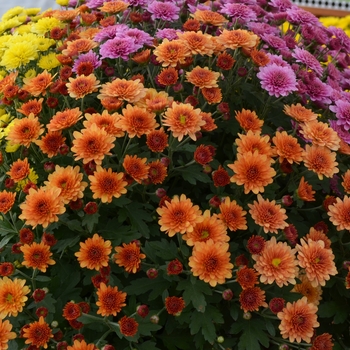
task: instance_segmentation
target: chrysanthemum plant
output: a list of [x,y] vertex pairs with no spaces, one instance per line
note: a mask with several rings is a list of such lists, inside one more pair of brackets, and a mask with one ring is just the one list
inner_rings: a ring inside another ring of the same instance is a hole
[[348,349],[350,345],[349,329],[350,265],[350,151],[349,38],[338,27],[325,28],[317,18],[286,0],[254,1],[146,1],[60,0],[61,10],[45,11],[15,7],[4,15],[0,24],[1,170],[0,213],[1,254],[0,275],[0,349],[67,349],[71,350],[116,349],[230,349],[247,350],[270,349]]

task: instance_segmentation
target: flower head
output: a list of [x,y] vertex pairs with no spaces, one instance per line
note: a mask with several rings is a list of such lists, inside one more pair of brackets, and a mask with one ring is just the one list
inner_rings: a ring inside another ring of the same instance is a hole
[[334,345],[332,342],[332,335],[328,333],[324,333],[320,335],[315,337],[312,342],[312,346],[311,346],[310,350],[332,350]]
[[111,315],[116,316],[126,304],[125,302],[127,294],[118,290],[118,287],[106,286],[106,283],[101,283],[97,291],[98,300],[95,304],[100,308],[97,310],[97,314],[101,314],[102,317]]
[[138,329],[138,323],[135,319],[131,317],[123,316],[118,322],[120,328],[120,332],[125,336],[129,336],[131,337],[135,335],[137,333]]
[[126,173],[131,176],[132,179],[139,183],[148,177],[149,165],[146,165],[147,158],[140,158],[135,155],[134,156],[128,155],[126,155],[123,162],[123,166],[124,168]]
[[242,291],[239,297],[239,301],[244,312],[254,311],[258,311],[259,307],[268,307],[268,305],[265,301],[265,291],[258,287],[248,287]]
[[16,338],[16,334],[15,332],[11,332],[12,328],[12,326],[8,320],[0,320],[0,349],[4,350],[8,349],[8,341]]
[[231,231],[243,230],[247,230],[247,222],[245,216],[247,212],[243,210],[243,208],[234,200],[231,201],[229,197],[226,197],[224,201],[219,205],[220,212],[218,216],[227,227]]
[[154,20],[158,20],[168,21],[173,22],[171,21],[176,21],[179,17],[180,8],[173,3],[171,2],[167,2],[153,1],[147,6],[147,11],[151,13],[151,18]]
[[58,112],[54,114],[50,121],[47,125],[49,132],[64,130],[76,125],[78,121],[82,118],[82,113],[78,107],[77,107],[73,109],[66,109],[62,111],[58,111]]
[[236,111],[235,117],[244,131],[248,132],[250,130],[253,132],[260,132],[263,125],[263,120],[260,120],[255,112],[250,110],[243,109],[240,111]]
[[141,260],[146,258],[145,254],[141,253],[140,248],[135,242],[132,242],[128,244],[123,243],[123,247],[115,247],[116,254],[114,256],[115,262],[118,266],[123,267],[129,273],[135,273],[140,269]]
[[338,197],[337,199],[336,197],[336,202],[328,207],[328,215],[330,216],[330,220],[339,232],[340,231],[346,229],[346,230],[350,230],[350,197],[345,195],[343,199],[343,200]]
[[18,159],[17,161],[13,162],[11,166],[9,171],[7,173],[14,182],[18,182],[28,177],[30,173],[30,169],[29,165],[28,160],[27,158],[22,159],[24,160]]
[[297,190],[297,194],[300,199],[304,201],[315,201],[314,194],[316,193],[313,190],[311,184],[310,186],[306,180],[305,182],[304,176],[302,176]]
[[87,76],[83,75],[78,76],[75,78],[70,77],[69,79],[69,83],[66,84],[68,90],[69,96],[77,100],[83,98],[87,95],[98,90],[99,85],[100,81],[96,79],[96,76],[92,73]]
[[39,347],[43,346],[46,349],[48,346],[47,342],[48,343],[53,336],[52,332],[49,326],[44,320],[45,319],[41,316],[40,315],[39,321],[34,322],[30,324],[29,325],[28,327],[24,328],[24,332],[23,337],[26,338],[25,344],[30,344],[34,346]]
[[194,85],[200,88],[211,88],[218,87],[217,81],[220,75],[220,73],[212,71],[207,67],[201,68],[203,67],[197,66],[192,70],[186,73],[186,75],[187,81]]
[[9,211],[10,211],[12,207],[15,202],[16,193],[8,192],[5,190],[0,192],[0,213],[5,214]]
[[69,346],[68,345],[67,350],[94,350],[96,348],[94,344],[90,343],[91,344],[87,344],[85,340],[74,340],[73,346]]
[[42,272],[46,272],[48,265],[54,265],[55,261],[51,258],[52,254],[50,251],[50,246],[49,246],[42,242],[38,243],[34,242],[30,244],[25,244],[19,248],[23,253],[23,260],[22,264],[28,268],[31,267],[39,270]]
[[321,297],[322,293],[322,289],[320,285],[316,286],[312,286],[311,282],[310,282],[305,274],[299,274],[298,278],[301,280],[301,283],[297,283],[290,292],[295,292],[301,294],[306,297],[307,297],[308,303],[314,303],[315,305],[319,305],[319,301],[323,298]]
[[288,135],[286,131],[278,132],[278,130],[272,140],[275,146],[275,151],[279,157],[279,162],[282,163],[285,159],[289,164],[295,163],[299,164],[303,160],[302,156],[303,150],[295,137]]
[[170,296],[172,297],[166,297],[165,300],[165,307],[168,313],[175,316],[180,314],[185,307],[185,303],[182,297]]

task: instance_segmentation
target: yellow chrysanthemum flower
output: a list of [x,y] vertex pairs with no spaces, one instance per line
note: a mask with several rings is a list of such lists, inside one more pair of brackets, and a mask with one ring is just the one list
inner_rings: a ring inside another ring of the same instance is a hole
[[[0,116],[4,116],[6,114],[6,110],[4,108],[0,108]],[[2,126],[0,122],[0,127],[3,127],[3,124]],[[0,72],[0,76],[1,74],[3,72]]]
[[14,34],[21,35],[25,35],[31,32],[31,25],[33,24],[26,23],[28,24],[23,24],[15,29],[14,32]]
[[26,11],[24,12],[28,15],[26,16],[30,16],[37,15],[41,10],[41,8],[28,8],[24,10]]
[[57,67],[61,65],[61,64],[56,57],[56,53],[53,52],[41,57],[38,63],[38,66],[43,69],[45,70],[45,69],[49,71],[52,69]]
[[32,78],[36,76],[37,74],[35,69],[28,69],[25,73],[25,78]]
[[1,19],[3,22],[12,18],[16,16],[17,16],[25,11],[25,8],[24,8],[20,6],[16,6],[4,13],[4,14],[1,18]]
[[37,23],[33,24],[32,29],[33,32],[36,33],[40,35],[44,35],[49,32],[54,28],[56,27],[60,27],[63,25],[62,24],[58,19],[50,17],[45,17],[38,20]]
[[9,113],[8,115],[4,109],[0,109],[0,128],[6,128],[10,123],[13,118]]
[[23,190],[26,185],[30,182],[36,184],[37,184],[38,177],[37,173],[32,169],[34,168],[30,168],[30,172],[27,178],[18,182],[17,181],[16,191],[18,192]]
[[31,42],[23,42],[19,43],[16,43],[10,46],[8,50],[4,52],[0,65],[5,67],[8,70],[12,70],[20,67],[27,64],[32,60],[37,59],[37,51],[35,47]]
[[42,37],[38,37],[33,44],[37,46],[38,50],[42,52],[46,51],[52,46],[56,44],[55,40],[47,38]]
[[[5,152],[9,153],[13,153],[17,151],[19,149],[20,145],[18,144],[14,144],[14,145],[9,142],[8,141],[5,148]],[[4,136],[6,135],[2,135],[2,137]]]
[[56,0],[56,3],[61,6],[68,6],[69,2],[69,0]]
[[1,27],[2,31],[4,31],[12,28],[17,27],[23,23],[25,21],[20,21],[19,17],[15,16],[17,17],[14,17],[1,23],[2,26]]

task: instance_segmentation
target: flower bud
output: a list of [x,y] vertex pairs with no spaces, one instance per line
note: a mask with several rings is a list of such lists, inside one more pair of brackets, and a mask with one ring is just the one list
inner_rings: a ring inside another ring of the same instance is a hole
[[350,268],[350,261],[344,261],[342,266],[343,266],[344,269],[349,270]]
[[57,343],[56,348],[58,350],[66,350],[68,347],[68,343],[66,341],[62,341],[62,342]]
[[70,201],[69,203],[69,207],[73,210],[78,210],[82,208],[83,204],[83,203],[82,199],[78,198],[78,199],[74,201]]
[[289,346],[286,344],[282,344],[279,346],[279,350],[289,350]]
[[155,193],[156,193],[157,197],[160,198],[164,197],[166,194],[167,193],[165,189],[163,188],[158,188]]
[[40,288],[36,289],[33,293],[32,296],[35,302],[38,302],[42,301],[45,297],[46,293],[44,289],[41,289]]
[[63,337],[63,332],[60,330],[59,330],[53,335],[53,339],[56,341],[60,341]]
[[13,179],[8,178],[6,179],[5,180],[5,187],[8,189],[13,189],[16,185]]
[[233,297],[234,295],[231,289],[227,289],[225,290],[224,290],[222,294],[222,298],[227,301],[230,301]]
[[139,305],[137,308],[137,313],[140,317],[145,318],[149,313],[149,309],[147,305]]
[[207,174],[211,174],[212,170],[213,170],[211,166],[207,164],[205,165],[203,165],[203,173]]
[[221,204],[221,199],[216,195],[212,197],[209,201],[209,205],[213,208],[218,208]]
[[101,349],[104,350],[115,350],[114,346],[108,344],[106,345]]
[[84,212],[89,215],[93,215],[94,214],[98,211],[98,207],[97,203],[93,202],[90,202],[86,204],[84,208]]
[[161,163],[166,167],[168,167],[170,163],[170,159],[167,157],[162,157],[160,160]]
[[59,325],[58,321],[55,320],[51,322],[51,327],[54,328],[58,327],[58,323]]
[[243,319],[248,320],[250,320],[252,316],[253,315],[249,312],[244,312],[243,315]]
[[158,277],[158,270],[154,268],[149,268],[151,269],[148,269],[146,273],[148,278],[150,279],[154,279]]
[[62,144],[59,148],[59,154],[62,155],[67,155],[69,153],[69,149],[68,145],[64,144]]
[[248,72],[246,68],[244,67],[239,67],[237,71],[237,75],[240,77],[244,77],[246,76]]
[[158,324],[159,322],[159,316],[157,315],[152,315],[150,318],[150,322],[154,324]]
[[218,336],[216,340],[219,344],[222,344],[224,341],[225,340],[223,336]]
[[282,204],[287,207],[288,207],[293,204],[293,200],[292,196],[288,195],[286,195],[282,197]]

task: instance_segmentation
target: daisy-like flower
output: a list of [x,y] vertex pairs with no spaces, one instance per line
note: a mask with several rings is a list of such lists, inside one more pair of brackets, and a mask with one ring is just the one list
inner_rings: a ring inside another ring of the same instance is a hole
[[234,200],[231,201],[229,197],[226,197],[224,201],[223,200],[219,206],[220,212],[218,216],[227,227],[231,231],[243,230],[247,230],[247,222],[245,216],[247,212],[243,210],[243,208]]
[[309,238],[310,239],[314,241],[322,240],[324,242],[324,246],[326,249],[330,249],[331,247],[331,241],[326,235],[323,230],[319,228],[317,229],[316,229],[313,227],[311,227],[308,234],[306,234],[305,239],[307,242]]
[[[72,69],[72,71],[78,74],[79,75],[89,75],[94,70],[101,66],[102,63],[99,59],[98,55],[91,50],[91,51],[88,52],[80,55],[78,57],[74,62]],[[92,71],[88,74],[83,73],[83,66],[87,67],[87,66],[91,67]]]
[[251,254],[259,254],[263,251],[266,242],[264,238],[260,236],[252,235],[248,240],[247,244],[247,248]]
[[329,148],[321,146],[313,145],[306,145],[303,154],[303,158],[305,166],[310,170],[316,173],[319,179],[322,180],[324,176],[331,178],[334,177],[332,176],[340,171],[337,167],[338,163],[336,161],[336,153],[331,151]]
[[251,191],[256,194],[260,192],[264,192],[264,187],[273,182],[273,178],[276,174],[276,172],[270,165],[271,161],[269,157],[264,154],[260,154],[257,150],[253,152],[255,153],[249,151],[243,154],[237,153],[237,160],[232,164],[226,165],[236,173],[232,176],[230,180],[238,185],[244,185],[244,193],[247,194]]
[[58,154],[59,151],[61,146],[64,145],[66,138],[62,135],[61,131],[56,131],[54,132],[49,132],[40,139],[35,141],[35,144],[39,146],[40,150],[44,153],[50,158],[51,158]]
[[240,294],[239,299],[240,305],[244,312],[257,311],[259,310],[259,307],[263,307],[267,308],[269,306],[268,305],[265,301],[265,291],[258,287],[248,287],[250,288],[243,289],[243,290]]
[[315,201],[314,195],[315,193],[315,191],[313,191],[312,187],[306,180],[305,182],[304,176],[302,176],[297,190],[297,194],[300,199],[304,201]]
[[257,77],[261,80],[261,84],[262,88],[268,91],[269,95],[277,97],[286,96],[293,92],[297,90],[296,75],[290,66],[282,67],[274,63],[265,66],[259,68],[259,73],[257,73]]
[[223,52],[222,52],[217,55],[217,59],[216,63],[217,67],[223,70],[230,70],[233,66],[235,62],[235,60],[230,54],[225,51]]
[[112,203],[113,197],[118,198],[123,194],[127,192],[126,188],[127,182],[123,181],[124,175],[123,173],[118,173],[112,172],[112,169],[110,168],[106,170],[100,166],[97,166],[96,170],[93,175],[88,176],[90,181],[91,181],[90,188],[93,193],[93,199],[101,198],[102,203]]
[[158,222],[160,226],[160,230],[165,232],[170,237],[174,236],[177,233],[182,233],[180,234],[188,233],[193,231],[196,224],[202,222],[204,218],[203,217],[200,210],[198,205],[193,205],[192,201],[183,194],[182,193],[180,197],[175,195],[171,201],[166,201],[163,207],[157,208],[157,213],[161,216]]
[[227,171],[220,165],[219,165],[218,169],[213,172],[212,173],[212,177],[214,184],[215,187],[222,187],[227,185],[230,184],[230,177]]
[[253,33],[243,29],[230,30],[224,29],[221,33],[217,38],[218,43],[222,45],[227,48],[234,50],[238,48],[251,49],[256,46],[258,40],[258,36]]
[[120,58],[126,61],[129,59],[129,55],[137,51],[137,50],[143,46],[136,44],[134,38],[127,36],[119,36],[108,40],[104,43],[100,45],[100,50],[99,52],[102,58],[112,58],[110,59]]
[[163,112],[165,108],[169,107],[172,103],[173,101],[173,97],[170,97],[165,91],[161,91],[159,92],[152,88],[148,88],[150,89],[146,89],[146,95],[140,100],[136,103],[136,105],[142,108],[146,108],[148,110],[147,111],[159,114],[159,113]]
[[23,78],[23,82],[24,84],[22,88],[24,90],[31,94],[33,96],[39,96],[40,94],[45,95],[48,88],[52,83],[53,76],[46,70],[43,71],[45,72],[40,73],[36,76],[32,78]]
[[62,316],[67,320],[74,320],[81,316],[82,312],[80,307],[77,303],[73,302],[67,302],[63,309],[63,312]]
[[105,240],[100,236],[96,232],[92,238],[88,238],[85,242],[80,242],[80,250],[74,254],[77,257],[81,267],[83,268],[85,267],[91,270],[95,270],[99,271],[103,267],[108,266],[109,256],[112,250],[111,246],[111,242],[109,240]]
[[77,123],[82,117],[82,113],[79,108],[80,107],[77,107],[73,109],[67,109],[63,111],[59,111],[54,115],[53,116],[48,124],[47,123],[47,128],[50,132],[63,130],[71,127],[77,124]]
[[134,156],[128,155],[126,155],[123,162],[123,166],[125,170],[125,172],[133,178],[136,182],[141,183],[141,181],[147,178],[148,177],[149,165],[146,165],[147,158],[140,158],[135,155]]
[[68,345],[67,350],[93,350],[97,347],[93,343],[87,344],[85,340],[74,340],[73,345],[74,346],[69,346]]
[[200,279],[214,287],[218,284],[224,284],[225,280],[232,277],[232,273],[233,265],[230,261],[229,244],[221,242],[215,242],[210,239],[204,242],[196,242],[193,248],[192,254],[189,258],[189,265],[194,276],[198,276]]
[[101,314],[102,317],[111,315],[116,316],[126,304],[125,302],[127,294],[118,290],[118,287],[106,286],[106,283],[101,283],[97,291],[98,300],[96,304],[99,308],[96,314]]
[[320,327],[317,321],[317,306],[313,304],[308,302],[306,297],[302,298],[292,303],[288,302],[285,307],[281,312],[277,313],[277,317],[281,320],[279,327],[281,335],[285,339],[289,338],[289,341],[292,342],[296,341],[299,343],[303,341],[310,343],[312,337],[314,333],[314,328]]
[[345,131],[349,131],[350,129],[350,103],[347,101],[340,99],[336,101],[335,100],[335,105],[330,106],[329,109],[336,114],[337,120],[336,119],[336,124],[343,127]]
[[147,139],[146,143],[149,149],[153,152],[163,152],[163,151],[168,145],[168,134],[164,131],[163,127],[158,130],[154,130],[147,134]]
[[173,102],[172,106],[166,110],[162,122],[164,126],[168,126],[174,137],[175,137],[180,141],[182,141],[183,137],[188,135],[191,139],[195,141],[197,139],[195,133],[200,130],[205,123],[200,114],[201,113],[200,109],[194,109],[193,106],[187,103],[182,103],[178,104]]
[[265,233],[276,233],[277,235],[279,229],[283,229],[289,225],[285,220],[288,218],[285,214],[286,210],[282,208],[279,204],[277,205],[275,200],[269,201],[269,199],[264,199],[259,193],[256,199],[259,199],[252,204],[248,204],[249,208],[250,208],[249,212],[257,225],[263,227]]
[[91,127],[81,130],[81,132],[75,131],[73,134],[74,138],[73,142],[73,146],[71,149],[75,156],[75,160],[83,159],[83,163],[86,164],[93,160],[97,165],[101,165],[103,158],[107,155],[111,155],[110,151],[114,146],[115,137],[107,133],[104,129],[100,129],[95,123]]
[[120,121],[121,115],[117,113],[110,114],[107,110],[103,110],[102,114],[98,113],[88,114],[90,113],[85,113],[85,120],[83,124],[85,128],[89,128],[92,124],[96,124],[99,128],[103,128],[109,135],[116,137],[123,137],[124,133],[121,128],[119,123]]
[[314,241],[310,239],[306,242],[305,238],[300,240],[301,245],[297,244],[296,247],[298,254],[297,258],[299,262],[299,266],[305,269],[306,275],[310,282],[313,287],[315,287],[319,285],[324,286],[326,281],[330,279],[330,275],[335,275],[338,273],[334,262],[335,257],[331,249],[325,248],[325,244],[322,240]]
[[238,133],[239,138],[236,138],[235,142],[237,146],[237,152],[243,155],[249,152],[253,152],[258,151],[259,154],[264,155],[270,157],[274,154],[270,145],[270,137],[267,135],[261,136],[261,132],[255,132],[248,130],[247,134],[242,134]]
[[195,86],[201,88],[211,88],[218,87],[217,81],[221,73],[212,71],[207,67],[201,68],[203,67],[197,66],[190,70],[192,71],[186,72],[186,77],[188,82],[189,82]]
[[158,1],[152,1],[147,7],[147,11],[151,13],[151,16],[152,20],[161,20],[171,22],[176,21],[179,17],[180,8],[173,3],[169,2],[166,3]]
[[203,242],[211,239],[215,242],[227,242],[231,239],[227,234],[226,228],[223,222],[216,215],[212,216],[210,214],[210,210],[206,210],[203,214],[203,218],[204,218],[202,222],[196,224],[192,232],[187,232],[181,237],[186,241],[187,245],[192,246],[197,242]]
[[27,158],[22,159],[24,160],[18,159],[17,161],[13,162],[11,166],[9,171],[6,174],[10,176],[11,180],[12,180],[17,183],[18,182],[28,177],[30,173],[30,169]]
[[220,103],[222,100],[222,96],[221,89],[217,87],[207,88],[205,87],[201,89],[201,91],[203,96],[208,103],[209,104],[213,104]]
[[243,4],[237,3],[230,3],[226,4],[224,3],[219,12],[221,13],[229,16],[232,22],[236,22],[238,20],[246,22],[252,22],[257,20],[257,16],[255,11],[248,6]]
[[1,350],[5,350],[8,349],[8,341],[16,338],[16,334],[15,332],[11,332],[12,328],[12,326],[8,320],[0,320],[0,348]]
[[279,158],[279,162],[282,163],[285,159],[289,164],[295,163],[299,164],[303,160],[302,156],[303,150],[298,141],[294,136],[288,135],[286,131],[281,132],[277,131],[275,135],[272,139],[272,141],[275,146],[274,150]]
[[3,319],[8,316],[12,316],[16,317],[20,311],[21,313],[25,304],[28,299],[27,295],[30,291],[29,287],[25,285],[25,280],[14,278],[16,279],[12,280],[6,276],[0,279],[0,318]]
[[66,83],[66,84],[70,97],[75,98],[76,100],[84,98],[87,95],[98,90],[99,85],[100,81],[96,79],[96,77],[92,72],[91,74],[87,76],[83,75],[78,76],[75,78],[70,77],[69,79],[69,83]]
[[307,298],[308,303],[312,303],[315,305],[319,305],[319,301],[323,298],[321,296],[322,294],[322,289],[320,285],[316,286],[317,287],[313,286],[305,274],[301,274],[297,277],[301,280],[301,283],[296,284],[291,291],[297,293],[301,294]]
[[[79,38],[77,39],[72,41],[68,41],[66,49],[62,50],[63,55],[72,57],[73,56],[77,56],[81,53],[88,52],[94,48],[98,46],[98,43],[93,41],[93,40],[86,38]],[[75,16],[77,15],[76,13]]]
[[178,63],[180,64],[184,64],[187,57],[191,56],[191,51],[183,44],[181,40],[175,40],[169,41],[168,39],[164,39],[162,43],[157,46],[153,53],[156,57],[157,61],[162,64],[163,67],[176,67]]
[[342,185],[344,189],[347,194],[350,194],[350,170],[348,170],[343,174],[345,175],[342,175],[343,182],[340,184]]
[[283,287],[283,285],[293,284],[297,283],[295,279],[298,273],[298,262],[295,257],[296,250],[288,246],[286,242],[277,242],[275,237],[273,237],[268,241],[266,241],[263,249],[260,254],[255,254],[251,256],[255,261],[254,267],[260,275],[260,282],[267,284],[271,284],[275,282],[279,287]]
[[244,266],[238,270],[236,274],[237,278],[237,281],[240,285],[242,289],[252,288],[256,285],[254,284],[258,284],[258,273],[253,269],[246,266]]
[[154,113],[149,113],[146,109],[135,106],[128,104],[122,111],[122,116],[119,121],[119,125],[123,131],[125,131],[128,135],[130,139],[136,136],[139,138],[143,135],[149,134],[150,132],[155,130],[159,125],[156,121]]
[[5,190],[0,192],[0,212],[3,214],[5,214],[12,209],[12,207],[15,201],[16,193],[8,192]]
[[135,242],[132,242],[128,244],[123,243],[123,247],[115,247],[116,254],[114,256],[115,262],[118,266],[123,267],[129,273],[135,273],[140,269],[141,260],[146,258],[145,254],[141,253],[140,248]]
[[182,311],[185,307],[185,303],[182,297],[170,296],[172,297],[166,297],[165,300],[165,307],[168,314],[177,316],[181,314]]
[[113,13],[113,14],[118,13],[124,11],[129,7],[129,4],[123,1],[117,0],[116,1],[110,2],[103,2],[103,6],[99,7],[100,12]]
[[25,220],[27,225],[31,225],[34,229],[38,225],[42,225],[44,229],[51,223],[59,221],[58,215],[63,214],[66,210],[63,202],[60,196],[61,190],[57,188],[54,187],[50,188],[40,188],[36,190],[32,188],[29,190],[29,194],[27,195],[24,203],[20,204],[20,208],[22,212],[18,219]]
[[301,123],[309,122],[317,119],[317,114],[316,114],[311,110],[303,106],[299,103],[295,104],[289,105],[284,105],[284,113],[297,121]]
[[33,346],[37,347],[41,347],[41,346],[46,349],[48,348],[48,344],[47,344],[53,336],[51,329],[48,324],[44,321],[44,317],[40,316],[39,321],[34,322],[29,324],[28,327],[24,327],[23,330],[23,337],[26,338],[25,344],[30,344]]
[[28,117],[29,117],[30,114],[34,114],[34,116],[36,116],[41,112],[42,108],[42,103],[44,99],[42,98],[38,100],[37,99],[33,99],[26,102],[21,105],[21,108],[17,109],[17,111],[23,114]]
[[178,32],[177,35],[181,41],[182,40],[184,45],[186,45],[193,55],[199,54],[201,55],[212,56],[214,51],[215,47],[214,43],[211,38],[211,35],[205,33],[205,34],[201,31],[187,31],[182,33]]
[[82,181],[83,175],[80,171],[80,166],[71,167],[73,166],[61,167],[57,164],[53,173],[49,174],[48,181],[43,182],[47,188],[53,187],[61,189],[60,197],[65,204],[69,203],[71,201],[75,201],[80,198],[83,198],[84,194],[84,189],[88,186],[87,182]]
[[12,143],[12,144],[16,144],[23,145],[28,148],[31,144],[33,142],[44,132],[44,130],[38,119],[34,114],[30,114],[27,118],[18,119],[13,123],[9,133],[6,139]]
[[147,165],[149,166],[148,171],[148,179],[150,180],[152,184],[159,184],[163,183],[163,182],[167,176],[167,169],[160,160],[156,160],[156,161],[151,162]]
[[320,335],[315,337],[312,342],[312,346],[311,346],[310,350],[332,350],[334,345],[332,342],[332,335],[328,333],[324,333]]
[[235,113],[235,117],[244,131],[248,132],[250,130],[255,133],[256,132],[261,132],[261,129],[263,125],[263,120],[260,120],[257,115],[254,111],[242,109],[241,111],[236,111]]
[[340,146],[340,139],[336,131],[335,131],[325,123],[319,122],[315,120],[301,124],[301,128],[300,132],[306,139],[311,141],[313,145],[324,146],[334,151],[338,150]]
[[129,337],[135,336],[138,330],[138,323],[135,319],[131,317],[123,316],[118,322],[120,328],[120,332],[125,336],[131,336]]
[[55,261],[51,258],[52,254],[50,251],[50,247],[43,242],[38,243],[34,242],[30,244],[25,244],[19,248],[23,254],[23,260],[22,265],[26,266],[27,268],[32,267],[33,269],[37,269],[45,273],[49,265],[54,265]]
[[313,55],[308,51],[304,49],[297,47],[295,47],[293,53],[292,51],[292,56],[297,60],[295,61],[304,64],[306,69],[310,69],[315,72],[318,76],[321,76],[323,72],[323,69],[320,63],[314,55]]
[[162,69],[162,71],[158,74],[157,79],[157,80],[161,85],[168,86],[174,85],[177,83],[178,79],[178,71],[173,67],[167,67],[169,68]]
[[194,13],[189,15],[192,17],[196,20],[204,24],[212,25],[218,27],[220,27],[229,21],[225,18],[225,17],[218,13],[210,10],[201,10],[197,9]]

